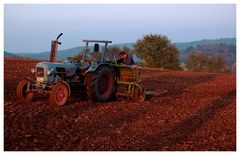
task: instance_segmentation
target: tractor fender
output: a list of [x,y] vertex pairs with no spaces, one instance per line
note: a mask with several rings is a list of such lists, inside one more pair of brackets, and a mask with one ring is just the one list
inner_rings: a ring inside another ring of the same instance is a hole
[[100,67],[104,65],[104,66],[108,66],[109,68],[113,68],[112,67],[109,63],[105,62],[102,62],[98,63],[98,64],[93,62],[92,64],[86,72],[86,73],[93,72],[97,71]]
[[61,83],[67,86],[69,93],[69,97],[71,93],[71,91],[70,87],[68,83],[64,81],[60,81],[59,83]]
[[97,66],[96,70],[97,70],[102,66],[108,66],[109,68],[113,68],[112,67],[109,63],[103,62],[102,62]]

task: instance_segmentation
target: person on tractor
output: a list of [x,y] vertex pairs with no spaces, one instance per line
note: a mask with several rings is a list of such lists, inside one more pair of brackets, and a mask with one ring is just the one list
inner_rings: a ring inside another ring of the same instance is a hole
[[121,51],[119,54],[120,59],[117,60],[117,63],[120,64],[133,65],[135,63],[133,59],[132,55],[125,53],[127,52]]

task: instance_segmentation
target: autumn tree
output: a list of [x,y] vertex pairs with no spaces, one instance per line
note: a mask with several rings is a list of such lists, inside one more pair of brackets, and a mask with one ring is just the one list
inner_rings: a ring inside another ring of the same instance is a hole
[[123,51],[129,54],[130,52],[131,54],[131,50],[126,46],[124,46],[122,47],[122,51]]
[[108,52],[108,57],[110,57],[114,56],[115,58],[113,59],[118,59],[119,58],[119,54],[121,50],[122,49],[116,46],[110,46],[107,48]]
[[134,53],[139,57],[144,60],[144,65],[148,67],[156,67],[168,69],[180,69],[179,64],[179,53],[178,49],[174,46],[166,36],[162,35],[154,34],[149,34],[151,35],[146,35],[142,38],[137,40],[136,44],[134,46],[133,53]]
[[110,46],[107,48],[108,52],[118,54],[121,50],[119,47],[115,46]]
[[206,56],[202,53],[192,53],[188,55],[186,62],[186,67],[189,71],[202,72],[213,72],[217,73],[222,72],[229,72],[229,70],[225,61],[224,57],[221,55]]
[[228,72],[228,70],[224,57],[221,55],[212,55],[214,56],[209,56],[207,60],[207,71],[210,72]]
[[189,71],[193,71],[198,72],[206,71],[207,58],[206,57],[203,53],[190,53],[187,57],[186,63],[186,67]]

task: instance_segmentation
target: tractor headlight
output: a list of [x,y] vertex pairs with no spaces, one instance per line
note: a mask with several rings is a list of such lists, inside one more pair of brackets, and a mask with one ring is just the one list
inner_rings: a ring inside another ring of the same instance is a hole
[[47,71],[47,75],[49,76],[54,70],[52,67],[51,69]]
[[32,73],[35,73],[36,71],[35,67],[34,69],[33,67],[31,70]]

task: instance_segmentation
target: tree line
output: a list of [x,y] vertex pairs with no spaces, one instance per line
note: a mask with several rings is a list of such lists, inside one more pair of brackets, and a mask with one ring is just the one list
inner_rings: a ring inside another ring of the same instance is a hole
[[227,64],[223,56],[218,54],[210,56],[206,56],[205,54],[201,53],[190,53],[187,58],[186,61],[186,67],[189,71],[202,72],[209,72],[222,73],[226,73],[231,71],[231,70]]
[[236,45],[217,44],[203,45],[195,47],[190,47],[186,49],[185,53],[185,62],[182,66],[179,61],[179,54],[180,52],[167,36],[156,34],[150,34],[144,36],[135,42],[133,50],[127,52],[133,53],[143,60],[140,65],[148,67],[154,67],[175,70],[180,70],[182,69],[190,71],[203,72],[218,72],[216,73],[222,72],[224,73],[234,71],[236,70],[236,63],[235,65],[236,60],[234,59],[236,56]]
[[137,40],[132,50],[125,46],[121,48],[117,46],[112,46],[108,47],[108,53],[115,54],[117,59],[119,52],[124,51],[129,54],[134,54],[143,61],[137,63],[140,65],[147,67],[151,67],[167,69],[174,70],[185,70],[197,72],[228,72],[236,70],[236,61],[232,58],[236,57],[236,46],[232,45],[221,44],[199,45],[195,47],[188,47],[184,52],[184,64],[180,64],[180,52],[178,49],[171,41],[167,36],[158,34],[148,34],[150,35],[145,35]]

